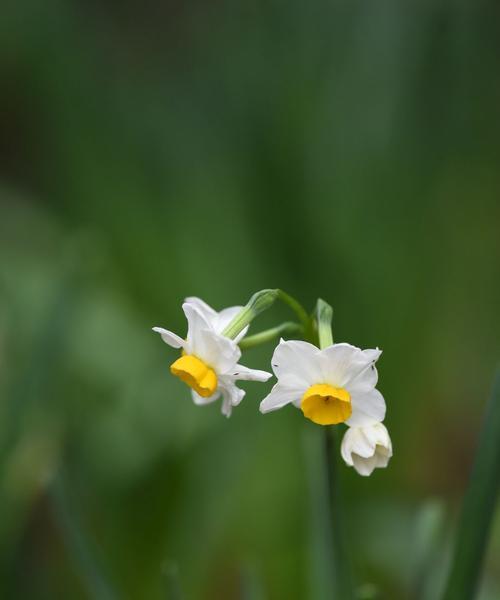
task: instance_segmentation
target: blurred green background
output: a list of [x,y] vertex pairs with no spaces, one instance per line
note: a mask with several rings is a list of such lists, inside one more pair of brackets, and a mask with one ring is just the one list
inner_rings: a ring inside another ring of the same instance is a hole
[[[149,328],[157,324],[184,334],[183,297],[196,294],[216,308],[243,303],[259,288],[282,287],[311,307],[319,294],[334,306],[334,339],[384,349],[379,371],[395,453],[389,468],[365,480],[342,464],[346,519],[354,569],[367,598],[436,598],[446,569],[449,545],[499,353],[500,27],[498,4],[489,1],[267,2],[3,0],[0,10],[0,597],[9,599],[174,598],[180,586],[186,599],[323,599],[316,580],[308,470],[315,461],[306,458],[314,426],[292,407],[262,417],[257,404],[271,385],[247,384],[247,398],[227,421],[216,406],[195,408],[183,384],[170,376],[167,368],[176,356]],[[481,600],[500,598],[500,518],[496,519],[479,596]],[[267,369],[272,346],[247,351],[246,365]],[[253,333],[291,315],[278,305],[252,326]]]

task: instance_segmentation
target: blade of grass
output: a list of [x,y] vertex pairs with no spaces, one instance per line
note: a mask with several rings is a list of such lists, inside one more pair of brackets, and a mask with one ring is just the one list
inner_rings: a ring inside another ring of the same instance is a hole
[[54,515],[61,532],[62,537],[69,552],[75,561],[76,566],[91,598],[98,600],[114,600],[118,597],[113,590],[107,580],[103,575],[101,567],[95,558],[96,554],[85,532],[74,505],[70,505],[69,499],[63,475],[59,473],[54,480],[49,492],[49,496],[54,510]]
[[[72,317],[76,290],[74,270],[70,263],[53,282],[53,297],[47,302],[46,313],[39,324],[38,330],[28,351],[25,363],[21,362],[19,372],[15,371],[7,392],[2,436],[0,436],[0,506],[2,506],[2,519],[0,519],[0,580],[7,585],[16,585],[12,578],[16,572],[15,565],[19,558],[22,531],[26,524],[35,501],[37,486],[20,490],[9,489],[9,465],[15,464],[17,453],[31,446],[34,434],[43,438],[43,426],[31,428],[28,424],[33,422],[33,417],[40,406],[45,406],[44,412],[49,415],[45,427],[53,420],[56,412],[52,403],[53,386],[58,376],[57,370],[66,348],[67,333]],[[12,313],[14,321],[23,319],[16,304]],[[51,462],[57,463],[59,449],[55,446]],[[41,475],[32,471],[31,476],[33,481]],[[28,468],[33,469],[35,462],[31,461]],[[39,468],[44,463],[38,463]]]
[[443,600],[470,600],[475,594],[488,541],[489,533],[497,501],[500,478],[500,370],[498,370],[484,420],[474,464],[464,499],[461,517],[456,538],[451,568]]

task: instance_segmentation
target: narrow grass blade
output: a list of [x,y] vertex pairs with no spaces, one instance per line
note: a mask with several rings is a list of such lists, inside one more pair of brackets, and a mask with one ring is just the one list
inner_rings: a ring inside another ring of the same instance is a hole
[[474,464],[465,496],[457,534],[451,568],[443,600],[471,600],[475,594],[488,541],[489,532],[497,502],[500,478],[500,369],[497,373],[492,394],[487,408]]
[[70,505],[63,476],[61,472],[55,479],[49,491],[50,498],[54,511],[54,515],[60,528],[61,534],[68,550],[75,562],[76,567],[86,587],[90,597],[99,600],[115,600],[117,596],[107,580],[103,575],[102,570],[96,560],[94,550],[84,531],[83,525],[75,511],[75,507]]

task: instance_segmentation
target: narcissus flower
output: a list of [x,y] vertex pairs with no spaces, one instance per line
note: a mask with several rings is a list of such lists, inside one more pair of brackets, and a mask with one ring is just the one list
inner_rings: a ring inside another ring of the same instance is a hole
[[375,387],[379,376],[374,365],[382,352],[377,349],[362,350],[347,343],[334,344],[321,350],[312,344],[302,341],[281,341],[274,353],[272,360],[272,367],[278,381],[269,394],[261,403],[260,410],[264,413],[278,409],[291,403],[301,409],[307,418],[318,424],[325,425],[337,424],[343,422],[352,427],[363,427],[382,421],[385,416],[386,406],[382,395]]
[[392,445],[390,437],[386,428],[382,423],[375,423],[374,425],[363,427],[352,427],[347,430],[342,441],[341,448],[341,453],[344,460],[349,466],[353,466],[358,473],[363,476],[369,476],[375,468],[382,468],[386,467],[392,455]]
[[245,395],[245,391],[237,387],[235,381],[240,380],[267,381],[272,375],[263,371],[250,369],[238,363],[241,353],[237,343],[246,333],[247,327],[233,340],[222,335],[222,332],[241,309],[241,307],[230,307],[218,313],[198,298],[187,298],[182,307],[188,322],[188,329],[186,340],[168,330],[154,326],[154,331],[160,334],[164,342],[174,348],[182,348],[182,354],[170,367],[171,372],[192,388],[192,398],[196,405],[204,405],[214,402],[222,395],[222,413],[229,417],[233,407],[239,404]]

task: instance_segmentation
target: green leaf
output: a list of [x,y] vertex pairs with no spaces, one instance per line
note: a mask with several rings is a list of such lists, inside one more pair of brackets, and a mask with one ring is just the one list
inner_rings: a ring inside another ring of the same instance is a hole
[[485,415],[474,465],[464,499],[461,517],[457,534],[451,568],[443,600],[469,600],[474,597],[481,571],[483,560],[487,546],[489,533],[497,501],[500,478],[500,369],[496,376],[492,394]]

